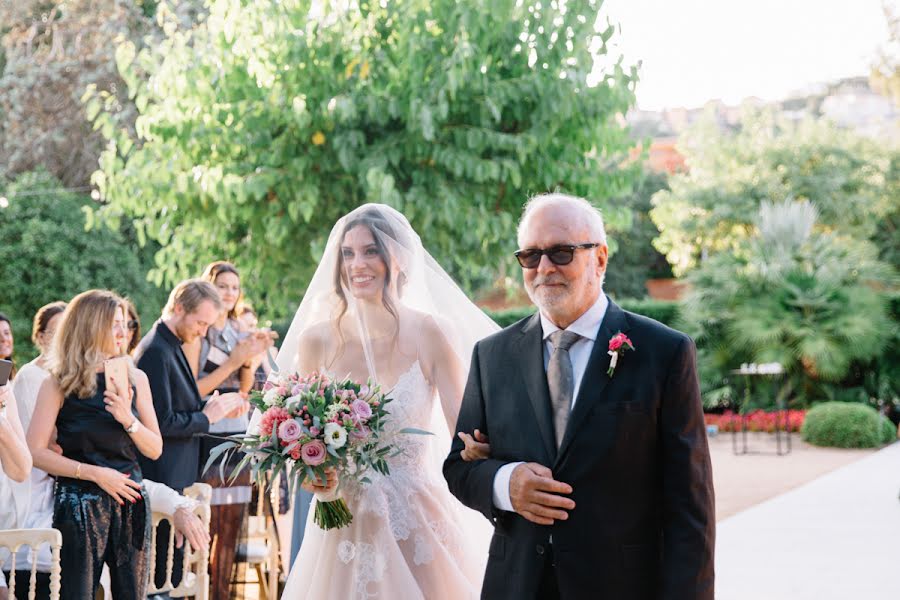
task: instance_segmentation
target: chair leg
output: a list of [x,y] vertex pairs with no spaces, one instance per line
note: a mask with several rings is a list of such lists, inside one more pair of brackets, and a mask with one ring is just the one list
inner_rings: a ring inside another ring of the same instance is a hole
[[255,568],[259,584],[260,594],[260,599],[268,599],[268,588],[264,574],[263,569],[263,565],[260,563],[256,563]]

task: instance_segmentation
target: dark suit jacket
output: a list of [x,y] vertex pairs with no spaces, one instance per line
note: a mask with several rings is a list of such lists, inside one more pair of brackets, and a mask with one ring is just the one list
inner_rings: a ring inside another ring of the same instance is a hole
[[[464,444],[455,437],[443,470],[451,491],[466,505],[485,514],[495,525],[481,598],[519,600],[535,598],[546,558],[551,556],[550,538],[561,599],[713,600],[715,519],[712,474],[696,371],[695,348],[690,338],[657,322],[629,312],[610,302],[580,387],[561,447],[556,449],[543,357],[542,329],[538,315],[531,316],[476,344],[456,430],[471,432],[477,428],[490,437],[491,459],[467,463],[459,457]],[[500,466],[513,461],[536,462],[550,467],[556,479],[571,484],[576,507],[566,520],[547,527],[534,524],[515,513],[497,510],[492,501],[493,479]],[[620,331],[627,334],[636,348],[622,355],[612,378],[608,377],[608,340]]]
[[154,406],[163,440],[163,453],[156,461],[141,456],[141,465],[144,477],[180,490],[196,482],[199,476],[200,440],[194,435],[208,432],[210,423],[202,411],[203,403],[192,371],[182,350],[179,339],[160,319],[141,341],[136,351],[137,367],[146,373],[151,388]]

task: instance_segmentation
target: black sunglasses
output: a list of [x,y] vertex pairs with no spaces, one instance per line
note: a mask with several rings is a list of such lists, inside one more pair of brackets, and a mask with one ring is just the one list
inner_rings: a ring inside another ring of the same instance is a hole
[[138,329],[140,325],[139,321],[135,320],[129,320],[127,324],[127,328],[134,331]]
[[540,263],[542,255],[546,255],[553,264],[561,266],[571,263],[574,257],[574,254],[577,249],[588,249],[598,247],[600,243],[586,243],[575,245],[559,245],[544,249],[525,249],[516,251],[514,254],[522,268],[530,269],[537,268]]

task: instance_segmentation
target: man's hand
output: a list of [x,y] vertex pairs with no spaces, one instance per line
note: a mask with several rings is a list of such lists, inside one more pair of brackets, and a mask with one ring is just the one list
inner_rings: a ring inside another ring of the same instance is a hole
[[514,511],[533,523],[544,525],[551,525],[557,520],[567,520],[569,511],[575,508],[574,501],[559,494],[571,494],[573,490],[570,485],[553,479],[553,475],[550,469],[537,463],[524,463],[517,466],[512,472],[509,483],[509,494]]
[[465,461],[473,461],[486,459],[490,457],[490,447],[488,437],[480,432],[481,431],[475,428],[474,437],[464,432],[458,432],[458,437],[464,442],[465,446],[461,453],[461,458]]
[[173,516],[173,524],[175,531],[175,540],[177,548],[181,548],[185,538],[192,549],[197,550],[204,547],[208,547],[210,540],[209,534],[200,519],[186,507],[181,507],[176,510]]
[[215,423],[225,418],[239,409],[244,406],[245,400],[239,393],[233,392],[222,394],[215,391],[205,405],[202,411],[207,417],[211,424]]

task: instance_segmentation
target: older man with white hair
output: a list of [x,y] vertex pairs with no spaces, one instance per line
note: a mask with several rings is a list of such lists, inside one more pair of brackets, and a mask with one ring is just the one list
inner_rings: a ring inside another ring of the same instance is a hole
[[[495,526],[481,598],[527,599],[714,600],[714,503],[710,460],[700,399],[694,345],[690,338],[653,320],[622,310],[602,292],[608,252],[602,216],[588,201],[559,193],[537,196],[527,204],[519,226],[517,259],[523,270],[524,286],[539,312],[476,344],[457,426],[459,434],[443,467],[451,491],[466,505],[483,513]],[[470,432],[477,432],[486,452],[473,460]]]

